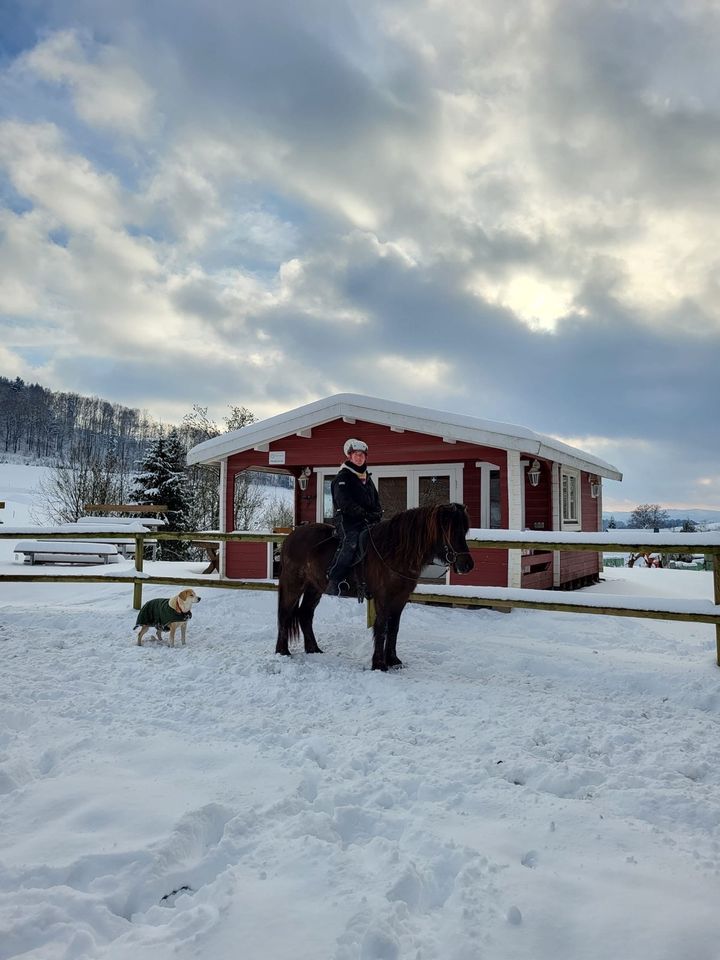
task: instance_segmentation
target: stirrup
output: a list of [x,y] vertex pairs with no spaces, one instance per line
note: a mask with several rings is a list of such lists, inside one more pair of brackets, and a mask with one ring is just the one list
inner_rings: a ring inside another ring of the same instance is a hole
[[342,579],[344,580],[339,581],[337,586],[338,588],[337,596],[345,596],[349,595],[351,589],[349,581],[346,579]]

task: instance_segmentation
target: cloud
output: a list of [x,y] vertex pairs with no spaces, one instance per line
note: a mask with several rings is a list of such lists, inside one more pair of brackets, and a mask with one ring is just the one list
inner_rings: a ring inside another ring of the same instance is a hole
[[[712,243],[720,202],[717,42],[720,18],[711,3],[610,5],[543,0],[508,3],[316,0],[303,5],[129,0],[121,5],[85,0],[38,4],[35,41],[25,28],[0,78],[0,103],[11,118],[0,129],[0,284],[12,357],[24,357],[17,320],[46,331],[47,359],[33,369],[52,386],[90,390],[178,417],[195,401],[220,410],[233,400],[267,415],[338,390],[364,392],[526,425],[546,433],[604,439],[597,453],[666,495],[717,498],[716,362],[720,338],[717,255]],[[190,398],[177,369],[201,369]]]
[[66,149],[60,132],[53,124],[45,123],[32,124],[8,121],[0,124],[0,160],[18,193],[42,208],[60,224],[71,230],[81,230],[101,223],[108,227],[117,226],[123,219],[122,203],[116,178],[110,174],[97,172],[85,157]]
[[137,137],[144,136],[152,117],[152,92],[146,83],[123,59],[122,52],[116,48],[94,43],[89,36],[73,29],[57,31],[38,44],[19,61],[18,68],[27,70],[47,81],[67,86],[70,90],[78,116],[91,126],[106,127]]

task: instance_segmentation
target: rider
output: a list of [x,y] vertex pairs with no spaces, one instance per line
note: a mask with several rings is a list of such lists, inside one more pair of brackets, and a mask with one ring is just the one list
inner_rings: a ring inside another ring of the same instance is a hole
[[348,439],[343,448],[346,459],[331,484],[336,530],[341,542],[328,572],[329,583],[326,592],[335,595],[342,595],[349,592],[350,586],[346,578],[355,558],[360,534],[364,527],[378,522],[382,516],[382,508],[377,490],[366,468],[368,447],[366,443],[357,439]]

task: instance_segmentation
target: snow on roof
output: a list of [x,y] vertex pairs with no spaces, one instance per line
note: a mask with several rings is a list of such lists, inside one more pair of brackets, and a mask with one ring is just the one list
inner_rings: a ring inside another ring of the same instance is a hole
[[192,448],[187,455],[188,464],[218,462],[236,453],[271,443],[300,430],[312,428],[342,417],[399,428],[453,440],[517,451],[593,472],[607,478],[621,480],[623,475],[616,467],[573,447],[520,426],[435,410],[388,400],[353,394],[336,394],[208,440]]

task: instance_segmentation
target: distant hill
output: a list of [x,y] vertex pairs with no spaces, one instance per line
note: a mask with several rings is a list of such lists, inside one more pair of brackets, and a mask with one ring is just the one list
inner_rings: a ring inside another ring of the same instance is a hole
[[[720,523],[720,510],[704,509],[689,509],[674,507],[664,507],[670,517],[676,519],[683,520],[688,519],[698,523]],[[610,517],[614,517],[617,522],[627,523],[633,512],[615,511],[603,511],[603,522],[609,521]]]

